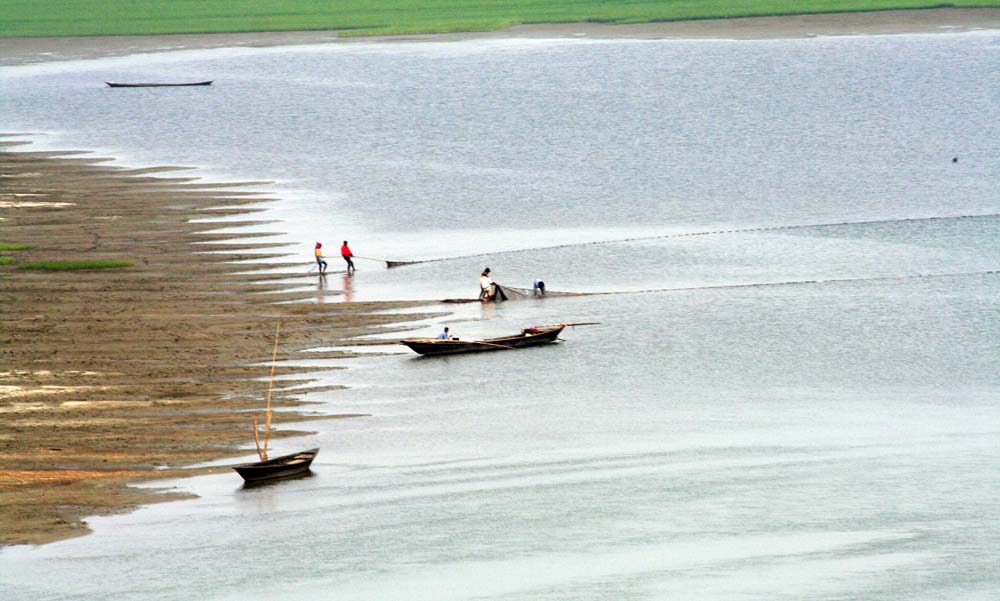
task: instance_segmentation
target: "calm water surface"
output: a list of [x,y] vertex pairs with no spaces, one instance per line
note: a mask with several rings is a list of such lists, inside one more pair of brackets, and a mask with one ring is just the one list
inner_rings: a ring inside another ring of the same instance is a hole
[[[2,599],[657,599],[993,599],[1000,586],[1000,374],[1000,81],[1000,33],[969,34],[764,41],[483,41],[198,51],[0,69],[2,129],[34,132],[37,148],[91,148],[131,165],[196,165],[208,179],[275,180],[261,189],[280,199],[264,215],[284,223],[245,229],[249,235],[279,227],[304,266],[316,239],[334,250],[345,237],[362,256],[443,260],[389,271],[361,260],[357,276],[297,281],[321,302],[398,298],[434,299],[474,295],[478,271],[489,264],[498,281],[522,287],[542,276],[552,289],[615,293],[488,306],[430,306],[413,329],[431,335],[446,324],[463,337],[492,336],[542,322],[597,321],[602,325],[565,331],[561,345],[518,352],[426,360],[403,353],[317,363],[317,383],[348,385],[348,391],[308,393],[317,413],[369,413],[369,418],[308,423],[309,439],[278,443],[281,451],[321,445],[312,477],[245,491],[234,474],[170,482],[200,498],[143,508],[129,515],[90,519],[94,535],[40,547],[0,551]],[[216,79],[212,88],[111,90],[102,81]]]

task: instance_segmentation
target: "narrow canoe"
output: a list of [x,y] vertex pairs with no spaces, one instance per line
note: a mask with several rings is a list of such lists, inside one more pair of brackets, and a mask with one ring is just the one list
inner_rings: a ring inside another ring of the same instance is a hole
[[213,80],[206,81],[185,83],[129,83],[105,82],[109,87],[116,88],[149,87],[168,87],[191,86],[203,86],[212,85]]
[[242,476],[246,482],[255,482],[283,478],[308,472],[312,462],[320,449],[313,449],[254,463],[233,466],[234,470]]
[[561,325],[549,327],[530,328],[517,335],[472,341],[467,340],[415,338],[402,340],[401,344],[422,355],[439,355],[516,349],[543,345],[555,342],[564,327]]

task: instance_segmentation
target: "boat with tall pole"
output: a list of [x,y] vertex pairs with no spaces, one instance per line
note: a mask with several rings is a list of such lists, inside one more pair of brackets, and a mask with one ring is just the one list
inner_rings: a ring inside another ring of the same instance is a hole
[[256,450],[260,461],[232,467],[249,484],[284,478],[308,473],[312,462],[320,449],[316,448],[270,459],[268,457],[268,449],[272,419],[272,411],[271,402],[276,359],[280,329],[280,322],[276,327],[275,341],[267,395],[265,424],[263,442],[261,442],[260,429],[257,416],[253,416],[253,431]]

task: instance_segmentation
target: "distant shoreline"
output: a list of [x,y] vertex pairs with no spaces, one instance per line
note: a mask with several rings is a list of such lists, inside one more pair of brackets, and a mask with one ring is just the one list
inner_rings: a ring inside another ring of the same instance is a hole
[[887,35],[953,32],[1000,29],[1000,8],[977,8],[971,9],[942,8],[884,11],[676,21],[613,25],[594,23],[563,23],[520,25],[496,31],[440,34],[413,34],[393,36],[341,37],[337,31],[299,31],[164,35],[61,37],[0,38],[0,67],[69,60],[92,59],[147,53],[232,47],[264,47],[334,43],[445,41],[480,39],[785,39],[822,36]]

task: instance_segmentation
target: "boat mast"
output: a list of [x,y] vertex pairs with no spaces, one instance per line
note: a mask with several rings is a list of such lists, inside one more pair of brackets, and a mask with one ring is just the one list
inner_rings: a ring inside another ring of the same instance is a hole
[[267,449],[269,440],[272,418],[271,402],[273,382],[280,329],[280,321],[276,327],[275,340],[272,359],[272,364],[267,394],[266,409],[265,436],[263,446],[260,444],[258,423],[256,415],[253,419],[255,443],[258,455],[261,461],[267,460]]

